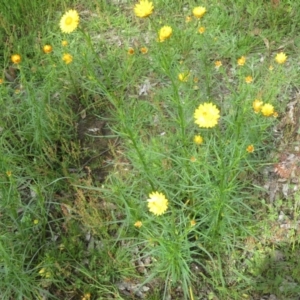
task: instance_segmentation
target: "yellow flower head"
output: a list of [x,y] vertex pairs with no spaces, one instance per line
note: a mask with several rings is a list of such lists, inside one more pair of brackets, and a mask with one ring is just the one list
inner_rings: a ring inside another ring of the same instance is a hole
[[159,41],[162,42],[169,38],[172,34],[172,28],[169,26],[163,26],[159,31]]
[[283,52],[281,52],[277,54],[275,58],[275,61],[279,64],[283,64],[285,63],[287,59],[287,55]]
[[70,64],[73,60],[73,56],[67,53],[63,54],[62,60],[67,64]]
[[239,66],[243,66],[244,65],[246,61],[246,57],[245,56],[241,56],[237,61],[237,63]]
[[253,82],[253,77],[252,76],[249,76],[245,77],[245,82],[248,83],[248,84]]
[[90,300],[91,296],[91,294],[89,293],[85,293],[81,299],[82,300]]
[[192,20],[191,16],[187,16],[186,19],[186,21],[187,23],[191,21]]
[[51,272],[46,269],[47,268],[43,268],[38,272],[41,277],[47,278],[51,278]]
[[200,18],[203,17],[206,12],[206,8],[201,6],[197,6],[199,7],[195,7],[193,10],[193,14],[196,18]]
[[205,32],[206,28],[202,26],[198,29],[198,31],[201,35],[202,34]]
[[254,108],[255,113],[259,113],[261,110],[262,104],[263,106],[263,101],[259,100],[260,99],[255,99],[252,104],[253,110]]
[[178,75],[178,79],[182,82],[187,82],[190,74],[189,72],[182,72],[184,73],[179,73]]
[[4,81],[3,78],[0,78],[0,85],[3,84]]
[[246,150],[248,153],[253,153],[254,151],[254,147],[252,144],[250,145],[246,148]]
[[190,222],[190,224],[192,227],[196,225],[196,222],[193,218]]
[[168,201],[165,196],[164,194],[157,192],[153,192],[149,194],[149,199],[147,200],[148,204],[149,211],[153,213],[155,215],[161,215],[166,212],[166,211],[168,207]]
[[46,54],[51,53],[53,49],[51,45],[44,45],[43,48],[43,52]]
[[142,18],[148,17],[148,16],[152,14],[154,7],[153,8],[153,3],[148,1],[149,0],[140,0],[140,2],[139,3],[135,5],[134,10],[136,16]]
[[136,221],[134,224],[135,227],[140,228],[141,228],[143,224],[142,223],[141,221]]
[[127,52],[129,55],[133,55],[135,51],[134,50],[132,47],[129,47]]
[[64,39],[61,43],[63,47],[67,46],[68,44],[69,43],[65,40]]
[[215,68],[218,69],[222,66],[222,62],[219,60],[217,61],[215,61]]
[[202,136],[198,135],[195,135],[193,140],[195,144],[199,145],[203,143],[203,139]]
[[143,55],[144,54],[148,53],[148,48],[146,47],[142,47],[141,49],[140,47],[140,51]]
[[218,108],[213,104],[211,103],[204,103],[199,105],[199,107],[195,110],[194,115],[195,122],[199,127],[206,128],[211,128],[217,125],[218,121],[220,117],[220,112]]
[[69,10],[63,15],[60,21],[60,28],[63,33],[70,33],[72,32],[78,27],[80,18],[78,12],[75,10]]
[[11,61],[15,64],[19,64],[21,61],[21,56],[18,54],[13,54],[11,57]]
[[264,116],[268,117],[273,115],[274,113],[274,109],[273,105],[267,103],[265,104],[261,107],[261,111]]

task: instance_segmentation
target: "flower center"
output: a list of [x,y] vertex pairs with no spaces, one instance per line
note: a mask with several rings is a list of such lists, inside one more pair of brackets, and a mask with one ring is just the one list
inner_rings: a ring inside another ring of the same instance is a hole
[[73,20],[72,17],[70,17],[70,16],[66,18],[65,23],[66,25],[70,25],[71,24]]

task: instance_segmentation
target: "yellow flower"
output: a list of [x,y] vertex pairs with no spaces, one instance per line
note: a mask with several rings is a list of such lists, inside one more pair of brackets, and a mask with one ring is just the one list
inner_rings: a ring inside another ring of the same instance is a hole
[[140,47],[140,51],[143,55],[144,54],[148,53],[148,48],[146,47],[142,47],[141,49]]
[[222,62],[219,60],[217,61],[215,61],[215,68],[218,69],[222,66]]
[[195,123],[200,127],[207,128],[211,128],[217,125],[218,121],[220,117],[220,113],[219,109],[213,104],[211,103],[204,103],[199,105],[199,107],[195,110],[194,115]]
[[203,15],[206,13],[206,8],[201,6],[197,7],[196,6],[193,10],[193,14],[196,18],[200,18],[204,16]]
[[53,49],[51,45],[44,45],[43,48],[43,52],[46,54],[51,53]]
[[11,57],[11,61],[15,64],[19,64],[21,61],[21,56],[18,54],[13,54]]
[[276,112],[274,112],[273,115],[274,118],[277,118],[278,117],[278,113]]
[[192,227],[196,225],[196,221],[194,219],[190,221],[190,224]]
[[40,220],[36,219],[32,222],[36,225],[40,222],[38,221]]
[[157,192],[153,192],[149,194],[148,205],[149,211],[158,216],[158,215],[162,215],[167,210],[168,206],[168,201],[165,196],[164,194]]
[[3,84],[4,81],[3,78],[0,78],[0,85]]
[[187,23],[191,21],[192,19],[189,15],[188,17],[187,15],[186,20]]
[[67,46],[68,44],[69,43],[65,40],[64,39],[61,43],[63,47]]
[[65,53],[62,58],[63,61],[67,64],[71,63],[73,60],[73,56],[67,53]]
[[201,35],[202,34],[205,32],[206,28],[202,26],[198,29],[198,31]]
[[163,26],[159,31],[159,41],[162,42],[164,41],[172,35],[172,28],[169,26]]
[[9,169],[7,172],[6,170],[6,173],[7,177],[11,177],[12,173]]
[[142,223],[141,221],[136,221],[134,224],[135,227],[140,228],[141,228],[143,224]]
[[75,10],[69,10],[63,15],[60,21],[60,28],[63,33],[70,33],[72,32],[78,27],[80,18],[78,12]]
[[43,268],[37,273],[41,274],[39,275],[45,278],[50,278],[51,277],[51,273],[49,270],[48,272],[46,268]]
[[279,64],[283,64],[285,63],[287,59],[287,55],[283,52],[281,52],[277,54],[275,58],[275,61]]
[[255,113],[259,113],[261,110],[262,104],[263,106],[263,101],[259,100],[260,99],[255,99],[252,104],[253,110],[254,108]]
[[246,57],[245,56],[241,56],[237,61],[237,63],[239,66],[243,66],[244,65],[246,61]]
[[252,144],[250,145],[246,148],[246,150],[248,153],[253,153],[254,151],[254,147]]
[[187,82],[190,74],[189,72],[182,72],[184,73],[179,73],[178,75],[178,79],[182,82]]
[[142,18],[148,17],[148,16],[152,14],[154,7],[153,8],[153,3],[148,1],[149,0],[140,0],[140,2],[139,3],[135,5],[134,10],[136,16]]
[[199,145],[203,143],[203,138],[199,135],[195,135],[193,140],[195,144]]
[[135,51],[134,50],[132,47],[130,47],[127,52],[129,55],[133,55]]
[[273,115],[274,113],[274,109],[273,105],[267,103],[265,104],[261,107],[261,111],[264,116],[268,117]]
[[91,296],[91,294],[89,293],[85,293],[81,299],[82,300],[90,300]]
[[269,67],[269,71],[273,71],[274,68],[271,64]]
[[252,76],[249,76],[245,77],[245,82],[248,83],[248,84],[253,82],[253,77]]
[[192,162],[196,162],[197,159],[193,156],[190,158],[191,163]]

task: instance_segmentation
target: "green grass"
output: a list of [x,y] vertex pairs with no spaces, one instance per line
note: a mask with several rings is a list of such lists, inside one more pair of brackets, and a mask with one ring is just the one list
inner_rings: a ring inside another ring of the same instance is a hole
[[[287,105],[295,95],[294,87],[299,85],[297,65],[300,4],[295,1],[279,1],[278,6],[266,1],[204,1],[200,3],[162,0],[153,1],[154,11],[148,18],[138,18],[133,11],[134,1],[124,1],[117,4],[104,1],[79,1],[16,1],[12,4],[1,3],[0,23],[2,83],[0,87],[0,103],[2,115],[0,122],[0,299],[136,299],[142,296],[146,299],[258,299],[264,295],[273,294],[279,299],[298,299],[300,293],[297,260],[300,251],[296,228],[283,232],[277,220],[280,210],[292,215],[294,223],[298,221],[297,193],[286,201],[278,196],[271,206],[264,185],[263,172],[275,162],[275,153],[281,143],[272,129],[284,120]],[[192,117],[199,105],[207,102],[215,104],[222,117],[213,128],[199,128]],[[69,34],[61,33],[59,26],[60,17],[69,9],[76,9],[80,16],[80,28]],[[159,216],[153,215],[146,205],[149,194],[158,191],[168,199],[167,211]],[[273,105],[278,118],[254,112],[252,105],[255,98]],[[157,41],[159,29],[165,25],[173,27],[172,36],[163,42]],[[207,12],[200,20],[192,16],[193,7],[206,6]],[[280,65],[275,62],[275,55],[282,51],[288,55],[287,62]],[[11,55],[18,53],[22,59],[20,65],[10,62]],[[73,56],[73,61],[68,65],[61,58],[66,52]],[[42,49],[46,43],[54,47],[51,53],[45,54]],[[204,143],[197,145],[193,140],[195,135],[201,135]],[[242,56],[246,57],[245,65],[239,67],[237,60]],[[186,75],[186,82],[178,79],[180,72]],[[254,145],[254,153],[246,152],[249,145]],[[246,76],[252,76],[253,82],[245,83]],[[214,67],[217,60],[223,62],[219,68]],[[205,27],[205,33],[198,33],[199,27]],[[141,47],[147,47],[148,53],[141,53]],[[142,223],[141,228],[134,226],[138,220]],[[64,39],[69,43],[66,47],[61,44]]]

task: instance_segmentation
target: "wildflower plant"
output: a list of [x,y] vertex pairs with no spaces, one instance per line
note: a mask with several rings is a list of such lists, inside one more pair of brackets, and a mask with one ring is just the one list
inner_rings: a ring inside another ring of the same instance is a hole
[[[55,20],[56,38],[40,41],[34,53],[7,49],[5,77],[14,77],[10,85],[4,80],[0,87],[2,112],[0,147],[1,189],[0,216],[10,230],[1,237],[5,244],[1,249],[0,269],[6,270],[2,286],[8,286],[7,298],[38,298],[55,288],[61,291],[65,286],[64,277],[72,283],[68,291],[74,290],[74,297],[116,297],[116,286],[107,284],[133,277],[145,284],[150,281],[164,283],[157,299],[170,299],[173,290],[180,284],[183,299],[200,299],[198,286],[205,283],[220,294],[219,299],[228,298],[234,286],[226,274],[228,270],[225,259],[243,252],[245,238],[257,234],[255,209],[261,205],[253,195],[255,190],[249,176],[270,160],[266,154],[272,147],[272,126],[278,122],[276,118],[285,108],[278,96],[282,94],[282,82],[287,82],[288,62],[293,58],[283,52],[261,59],[261,46],[258,54],[251,48],[258,40],[250,35],[241,37],[227,27],[229,8],[210,4],[189,8],[188,23],[182,13],[187,7],[180,4],[168,7],[163,3],[141,0],[123,10],[117,10],[108,3],[98,8],[94,23],[81,23],[79,10],[71,9]],[[80,135],[82,124],[88,123],[91,114],[99,121],[87,127],[87,133]],[[111,168],[106,178],[100,180],[97,171],[107,165]],[[94,148],[88,157],[85,140],[93,139]],[[24,283],[19,292],[14,292],[15,283],[20,279]],[[38,246],[24,248],[30,237]],[[105,150],[100,152],[103,140],[109,141]],[[174,6],[181,18],[172,18]],[[148,262],[142,268],[142,259]],[[16,84],[19,92],[12,90]],[[111,133],[106,133],[106,123]],[[97,164],[90,170],[88,165]],[[242,275],[235,280],[241,282]],[[110,153],[102,159],[103,153]]]

